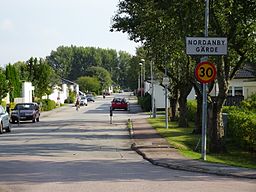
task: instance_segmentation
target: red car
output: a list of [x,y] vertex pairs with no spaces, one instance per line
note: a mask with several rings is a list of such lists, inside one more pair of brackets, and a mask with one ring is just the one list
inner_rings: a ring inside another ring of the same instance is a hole
[[119,109],[129,110],[128,109],[128,103],[125,98],[114,98],[111,103],[111,106],[112,110]]

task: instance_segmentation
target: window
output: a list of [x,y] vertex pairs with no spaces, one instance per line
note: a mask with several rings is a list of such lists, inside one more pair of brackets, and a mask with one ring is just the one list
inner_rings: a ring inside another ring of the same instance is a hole
[[234,95],[237,96],[242,96],[243,94],[243,87],[234,87]]

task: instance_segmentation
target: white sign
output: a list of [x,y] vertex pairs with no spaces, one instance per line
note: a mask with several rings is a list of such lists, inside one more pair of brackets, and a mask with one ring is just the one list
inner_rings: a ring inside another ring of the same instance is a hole
[[186,37],[186,54],[189,55],[226,55],[227,53],[227,38],[217,37]]

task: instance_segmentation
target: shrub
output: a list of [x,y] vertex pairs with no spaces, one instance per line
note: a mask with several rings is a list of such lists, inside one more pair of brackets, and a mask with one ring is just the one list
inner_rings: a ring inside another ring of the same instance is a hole
[[65,99],[64,103],[66,103],[70,104],[75,102],[75,98],[74,97],[70,97],[70,96],[66,99]]
[[256,148],[256,114],[248,111],[241,111],[237,110],[233,109],[235,110],[230,110],[228,116],[228,136],[232,138],[230,139],[243,148],[251,150],[255,150]]
[[41,111],[48,111],[53,109],[56,108],[56,104],[55,101],[48,99],[44,99],[40,100],[40,103]]
[[256,94],[251,95],[248,99],[247,97],[247,99],[242,101],[240,105],[242,109],[243,108],[245,110],[253,111],[256,112]]
[[187,115],[188,115],[187,119],[188,117],[188,121],[196,122],[195,121],[195,119],[197,111],[197,101],[195,100],[188,100],[187,105],[188,111]]
[[144,111],[150,111],[151,109],[151,95],[147,93],[146,93],[144,97],[138,97],[138,102],[143,110]]

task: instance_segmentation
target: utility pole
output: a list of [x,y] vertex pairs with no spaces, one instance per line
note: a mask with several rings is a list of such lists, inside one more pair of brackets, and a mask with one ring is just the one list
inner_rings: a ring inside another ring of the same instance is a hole
[[[207,131],[206,133],[207,129],[207,92],[206,87],[207,89],[207,83],[203,83],[203,98],[202,115],[202,141],[201,158],[204,160],[206,160],[206,155]],[[206,0],[205,3],[205,37],[208,37],[208,33],[209,19],[209,0]],[[209,60],[208,59],[208,57],[203,57],[202,59],[201,57],[201,62]]]
[[151,106],[152,104],[151,108],[152,112],[152,117],[155,118],[156,118],[155,102],[154,97],[154,84],[153,69],[153,63],[154,62],[150,61],[150,65],[151,79],[151,92],[152,90],[151,99]]

